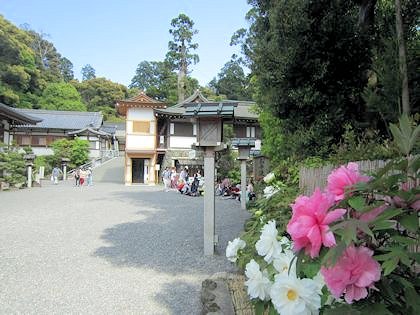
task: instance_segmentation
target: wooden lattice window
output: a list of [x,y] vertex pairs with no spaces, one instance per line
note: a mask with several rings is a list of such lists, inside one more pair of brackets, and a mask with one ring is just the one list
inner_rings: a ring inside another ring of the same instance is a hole
[[21,141],[21,145],[30,146],[31,144],[31,136],[25,136],[27,135],[23,136],[22,135]]
[[138,133],[150,133],[150,122],[148,121],[133,121],[133,132]]

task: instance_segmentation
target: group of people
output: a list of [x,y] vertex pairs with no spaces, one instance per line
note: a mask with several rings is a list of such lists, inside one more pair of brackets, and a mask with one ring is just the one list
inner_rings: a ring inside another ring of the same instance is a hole
[[199,196],[203,188],[204,182],[200,169],[192,176],[189,175],[188,167],[186,167],[181,169],[180,173],[178,174],[175,168],[167,168],[163,171],[162,176],[165,188],[165,191],[169,191],[170,189],[174,189],[178,190],[182,194],[193,196]]
[[[229,178],[225,178],[216,185],[216,195],[228,197],[240,201],[242,192],[241,191],[241,184],[239,184],[233,185],[230,179]],[[247,201],[256,199],[256,195],[254,191],[253,183],[252,179],[250,179],[246,188],[246,195]]]
[[77,168],[74,173],[75,182],[75,186],[82,186],[86,183],[87,186],[92,186],[93,184],[93,175],[92,170],[89,166],[88,168]]

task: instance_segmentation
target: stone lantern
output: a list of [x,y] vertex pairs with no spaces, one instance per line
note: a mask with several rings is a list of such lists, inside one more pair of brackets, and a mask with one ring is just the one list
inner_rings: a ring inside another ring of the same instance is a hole
[[63,158],[61,159],[63,170],[63,181],[66,180],[67,180],[67,168],[68,162],[71,160],[68,158]]
[[27,169],[27,186],[28,188],[32,187],[32,167],[36,156],[34,155],[36,154],[25,154],[24,157],[26,163]]
[[238,160],[242,161],[241,162],[241,208],[246,210],[246,189],[247,185],[246,180],[246,163],[250,156],[251,148],[255,147],[256,139],[252,138],[234,138],[232,141],[232,146],[237,148],[239,152]]
[[223,120],[233,120],[234,108],[238,105],[235,103],[190,103],[183,106],[187,107],[183,117],[191,118],[192,122],[196,123],[197,127],[197,139],[193,147],[204,151],[204,176],[205,180],[204,201],[204,255],[214,255],[214,246],[217,242],[217,238],[215,234],[215,193],[214,189],[215,171],[215,152],[227,148],[223,143]]

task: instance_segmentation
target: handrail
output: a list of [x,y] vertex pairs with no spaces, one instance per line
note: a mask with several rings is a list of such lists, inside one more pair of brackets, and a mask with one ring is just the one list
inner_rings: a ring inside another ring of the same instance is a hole
[[79,166],[75,169],[72,169],[66,173],[70,174],[74,173],[77,168],[86,168],[90,167],[94,168],[95,167],[99,164],[101,164],[111,159],[119,156],[119,151],[117,150],[101,150],[100,153],[100,157],[95,158],[87,163],[84,164]]

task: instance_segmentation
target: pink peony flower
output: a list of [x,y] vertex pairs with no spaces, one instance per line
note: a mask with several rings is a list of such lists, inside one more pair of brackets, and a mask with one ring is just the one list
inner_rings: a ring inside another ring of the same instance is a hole
[[337,209],[333,211],[327,211],[334,204],[334,200],[333,196],[323,193],[317,188],[311,197],[303,196],[296,197],[295,203],[291,205],[293,212],[292,217],[287,226],[287,231],[291,236],[294,243],[294,250],[298,251],[303,248],[313,258],[318,256],[322,244],[327,247],[331,247],[336,245],[334,234],[329,229],[328,225],[341,217],[347,211],[344,209]]
[[345,189],[357,183],[362,182],[368,182],[370,178],[367,176],[363,176],[359,173],[357,164],[353,162],[349,162],[347,166],[342,166],[332,171],[328,178],[327,191],[335,196],[335,200],[339,201],[345,198]]
[[344,252],[334,267],[328,268],[322,267],[321,272],[328,288],[333,295],[338,299],[344,292],[344,298],[346,302],[350,304],[361,299],[366,298],[368,293],[367,288],[372,288],[374,283],[380,279],[381,271],[379,263],[372,258],[373,251],[365,247],[361,247],[357,248],[351,245]]

